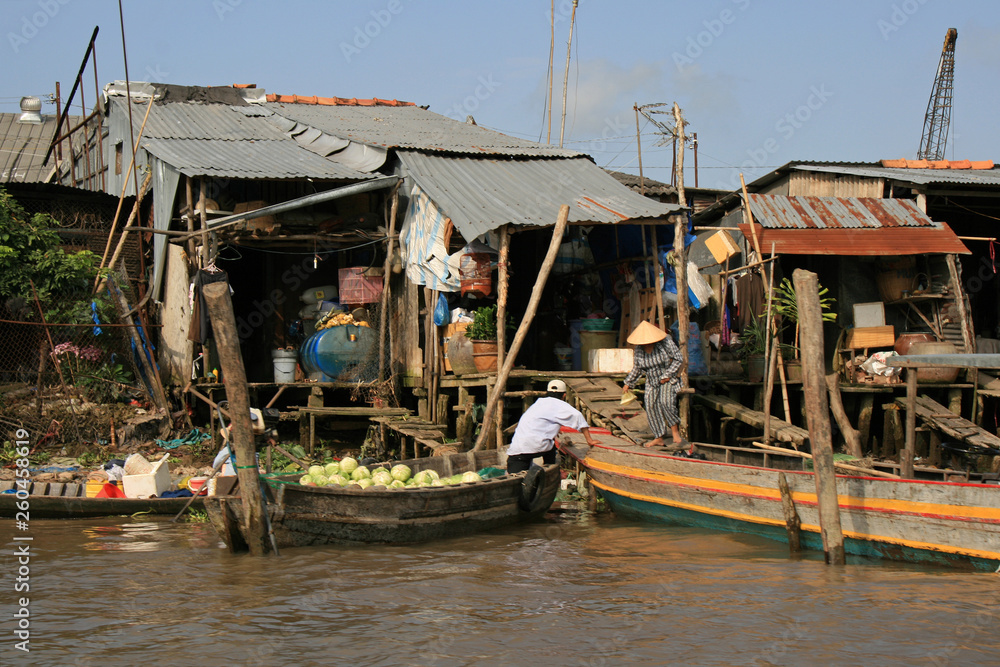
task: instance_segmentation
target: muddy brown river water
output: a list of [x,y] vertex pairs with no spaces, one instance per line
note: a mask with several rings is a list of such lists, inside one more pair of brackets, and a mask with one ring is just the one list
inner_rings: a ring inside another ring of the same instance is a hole
[[[785,546],[756,538],[684,528],[633,523],[571,507],[549,513],[543,522],[493,533],[423,545],[285,549],[279,558],[228,555],[208,524],[172,524],[161,518],[31,522],[30,593],[15,593],[18,565],[11,519],[2,520],[0,665],[438,665],[605,665],[1000,664],[1000,575],[854,560],[845,568],[828,568],[816,554],[790,559]],[[30,654],[17,650],[15,613],[21,596],[30,596]]]

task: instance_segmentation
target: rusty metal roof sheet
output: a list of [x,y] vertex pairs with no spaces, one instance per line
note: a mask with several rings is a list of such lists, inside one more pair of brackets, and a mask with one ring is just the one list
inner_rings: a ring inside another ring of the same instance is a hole
[[398,151],[404,175],[410,178],[423,189],[466,239],[471,239],[507,223],[542,226],[554,225],[561,205],[571,206],[569,222],[582,224],[618,223],[626,220],[661,218],[682,209],[676,204],[665,204],[640,195],[621,184],[585,157],[570,159],[532,159],[451,157],[412,151]]
[[801,229],[908,227],[933,227],[938,226],[911,200],[901,199],[789,196],[749,194],[754,219],[766,228]]
[[509,136],[486,128],[461,121],[415,106],[350,106],[303,104],[270,102],[263,106],[275,113],[328,134],[360,143],[387,148],[412,149],[481,155],[548,157],[579,157],[580,153]]
[[[763,228],[755,223],[758,245],[769,252],[773,245],[775,254],[804,255],[870,256],[936,254],[972,254],[948,226],[928,227],[828,228],[821,229],[781,228]],[[752,238],[752,233],[748,224],[740,222],[739,229],[748,238]]]

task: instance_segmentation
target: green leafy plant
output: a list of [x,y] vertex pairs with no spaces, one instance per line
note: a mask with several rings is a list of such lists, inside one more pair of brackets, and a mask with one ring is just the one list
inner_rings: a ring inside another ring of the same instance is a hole
[[87,451],[80,454],[77,458],[77,462],[84,468],[90,468],[96,466],[100,460],[98,456],[92,452]]
[[42,303],[52,302],[56,297],[85,290],[91,285],[96,273],[99,257],[90,251],[67,253],[60,247],[60,239],[55,229],[59,225],[51,216],[44,214],[29,216],[20,204],[5,190],[0,189],[0,297],[22,299],[26,302],[33,301],[32,282]]
[[[465,331],[465,336],[471,340],[484,341],[496,341],[498,337],[497,322],[497,305],[483,306],[473,312],[473,322],[471,322]],[[505,327],[512,330],[513,327],[512,318],[509,316]]]
[[183,520],[189,523],[207,523],[209,519],[206,511],[204,510],[193,508],[189,508],[188,511]]
[[[784,278],[778,286],[774,288],[772,306],[773,313],[794,324],[794,343],[793,347],[796,359],[799,354],[799,314],[797,304],[797,295],[793,284],[788,278]],[[829,290],[819,285],[818,293],[822,319],[826,322],[835,322],[837,315],[832,309],[836,299],[828,296]]]

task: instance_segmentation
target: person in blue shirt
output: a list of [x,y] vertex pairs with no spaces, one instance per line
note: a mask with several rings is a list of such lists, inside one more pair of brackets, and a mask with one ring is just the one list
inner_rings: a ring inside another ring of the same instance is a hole
[[628,343],[635,345],[633,367],[624,380],[624,392],[635,386],[641,374],[646,376],[644,405],[651,430],[656,438],[645,444],[646,447],[662,446],[669,429],[675,448],[686,447],[688,443],[682,438],[679,427],[680,418],[677,408],[677,393],[680,388],[680,374],[684,359],[670,335],[649,322],[644,320],[627,338]]
[[534,458],[541,456],[545,464],[553,464],[556,460],[555,439],[562,426],[581,431],[589,445],[594,445],[598,442],[590,435],[589,424],[580,412],[564,401],[567,389],[565,383],[560,380],[553,380],[548,383],[545,396],[538,399],[524,412],[518,423],[507,452],[507,473],[521,472],[529,469]]

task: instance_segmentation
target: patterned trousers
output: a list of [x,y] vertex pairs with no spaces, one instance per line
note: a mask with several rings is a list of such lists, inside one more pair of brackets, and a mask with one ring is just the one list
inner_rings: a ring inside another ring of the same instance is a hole
[[673,379],[664,384],[655,383],[651,385],[647,383],[645,390],[645,407],[650,428],[655,437],[664,437],[669,433],[672,426],[679,424],[680,418],[677,406],[677,393],[680,387],[679,380]]

